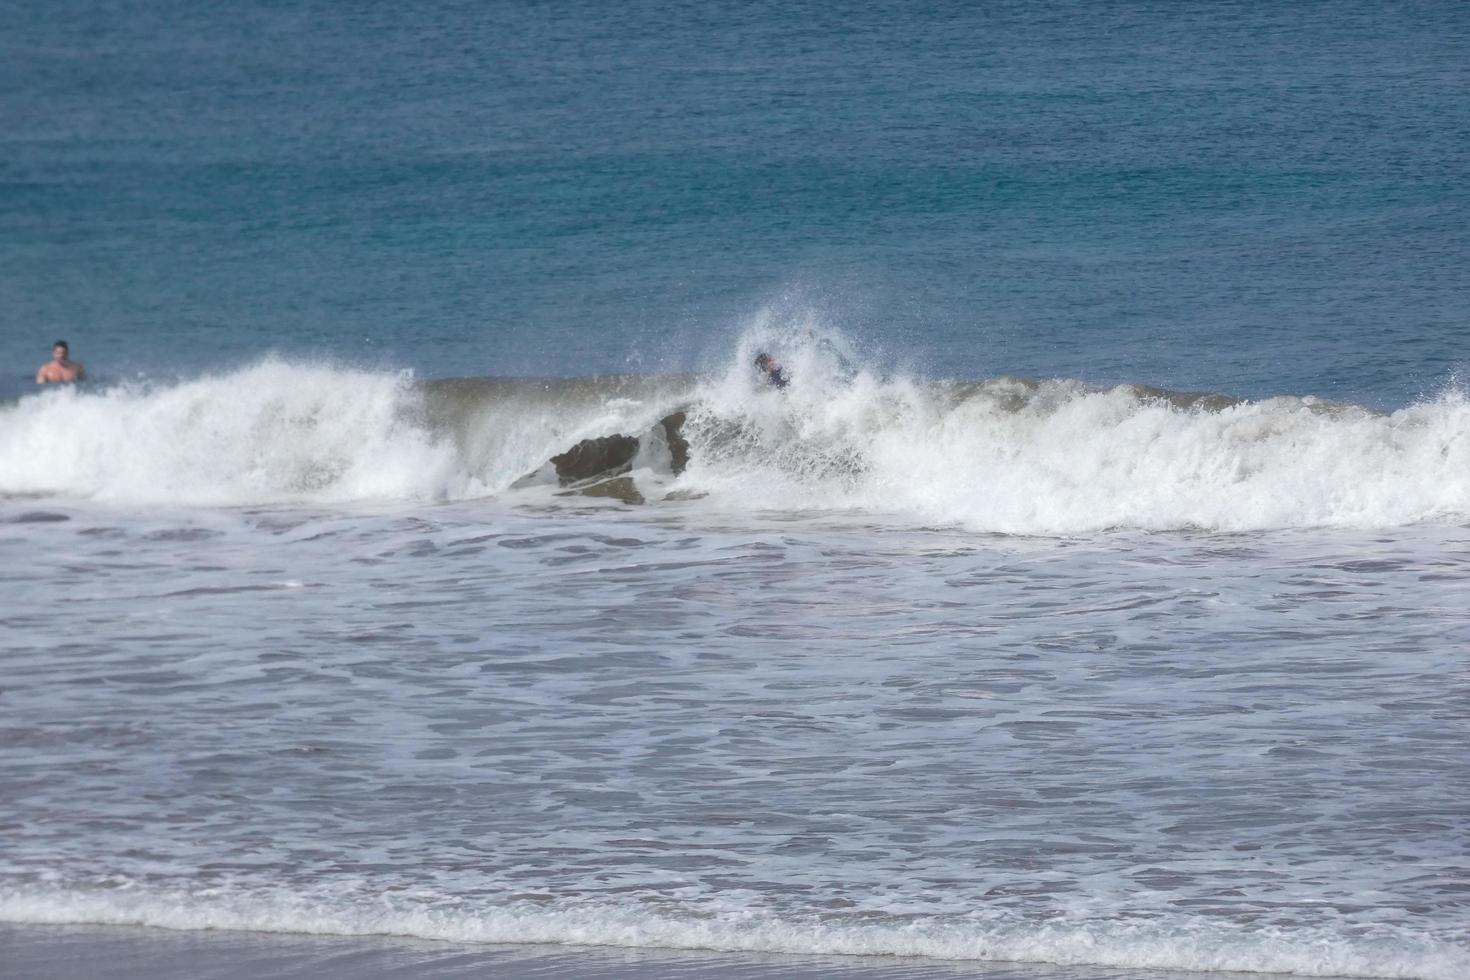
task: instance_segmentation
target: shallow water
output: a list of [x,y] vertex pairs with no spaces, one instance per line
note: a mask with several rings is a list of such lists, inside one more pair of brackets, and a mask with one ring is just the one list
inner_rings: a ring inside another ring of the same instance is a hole
[[761,514],[734,522],[687,503],[666,511],[455,504],[402,513],[257,510],[125,513],[9,502],[0,559],[6,571],[4,793],[10,801],[1,911],[8,920],[121,922],[335,932],[386,931],[458,940],[582,942],[774,951],[873,953],[1184,968],[1451,977],[1464,969],[1466,728],[1464,584],[1470,533],[1459,526],[1235,535],[1127,532],[1057,539],[986,536],[950,529],[875,525],[869,516]]

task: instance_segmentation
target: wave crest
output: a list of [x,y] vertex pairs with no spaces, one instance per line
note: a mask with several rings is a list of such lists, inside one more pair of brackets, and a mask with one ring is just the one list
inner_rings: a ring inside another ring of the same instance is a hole
[[[743,347],[723,374],[544,380],[483,378],[416,383],[411,376],[268,361],[239,371],[167,385],[45,391],[0,408],[0,496],[58,496],[127,504],[232,505],[535,497],[566,490],[550,462],[589,440],[619,436],[638,441],[618,458],[628,500],[699,499],[722,510],[861,511],[928,523],[1015,534],[1071,534],[1111,528],[1239,530],[1328,526],[1377,527],[1466,520],[1470,512],[1470,404],[1457,390],[1388,415],[1300,396],[1251,401],[1128,385],[1100,391],[1075,380],[936,382],[880,377],[831,348],[809,343],[785,359],[793,383],[781,390],[761,384]],[[679,417],[681,432],[658,424]]]

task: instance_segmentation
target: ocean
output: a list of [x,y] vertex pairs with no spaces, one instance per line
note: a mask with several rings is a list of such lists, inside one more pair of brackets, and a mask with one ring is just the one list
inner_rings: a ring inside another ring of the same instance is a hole
[[[129,2],[12,4],[0,18],[0,975],[23,977],[982,977],[1003,980],[1290,976],[1461,979],[1470,972],[1470,8],[1460,4],[992,3],[880,4]],[[60,337],[89,372],[84,384],[38,388],[31,379]],[[781,362],[779,384],[754,365],[763,352]]]

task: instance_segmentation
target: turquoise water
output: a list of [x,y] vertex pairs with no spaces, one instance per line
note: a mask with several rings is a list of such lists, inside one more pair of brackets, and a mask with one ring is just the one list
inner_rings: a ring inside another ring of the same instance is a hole
[[[843,957],[853,975],[1072,979],[1260,973],[1457,980],[1470,975],[1470,688],[1470,400],[1464,386],[1470,294],[1470,7],[1460,4],[475,4],[13,4],[0,15],[0,919],[30,960],[76,964],[55,925],[153,926],[129,939],[170,958],[162,930],[255,932],[255,963],[292,957],[270,934],[415,937],[457,949],[527,943]],[[29,379],[61,336],[95,380],[37,392]],[[417,976],[450,976],[471,961],[403,944]],[[791,384],[773,389],[751,367],[761,350],[779,356]],[[711,952],[692,971],[759,974]],[[352,958],[331,959],[321,976],[355,978]]]
[[929,375],[975,378],[1005,374],[1134,382],[1245,395],[1312,394],[1394,408],[1439,390],[1465,362],[1470,162],[1470,14],[1462,4],[1196,5],[1154,4],[1035,5],[623,4],[238,4],[224,10],[180,4],[23,4],[8,13],[0,49],[0,292],[0,362],[13,379],[30,375],[59,335],[101,376],[162,376],[242,365],[269,351],[442,375],[569,375],[704,368],[761,309],[810,307],[881,360]]

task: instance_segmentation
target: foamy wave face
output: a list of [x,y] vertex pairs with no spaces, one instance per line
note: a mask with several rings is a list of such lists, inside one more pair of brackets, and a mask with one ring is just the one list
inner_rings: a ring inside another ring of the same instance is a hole
[[1009,413],[997,410],[992,398],[970,398],[942,420],[934,440],[949,465],[890,441],[879,450],[885,466],[910,465],[915,476],[909,498],[922,511],[1001,531],[1086,530],[1122,526],[1161,529],[1194,527],[1221,530],[1327,526],[1392,526],[1470,514],[1470,487],[1463,475],[1470,460],[1470,411],[1459,397],[1381,417],[1356,408],[1329,410],[1295,397],[1240,404],[1216,412],[1187,409],[1122,388],[1104,393],[1072,394],[1054,406],[1044,404]]
[[1470,972],[1470,952],[1455,944],[1387,923],[1350,930],[1330,927],[1260,928],[1187,917],[1162,920],[1092,919],[1029,921],[1009,914],[980,912],[929,919],[869,917],[848,921],[834,915],[786,918],[761,910],[734,906],[714,915],[689,917],[581,903],[560,907],[521,902],[502,906],[380,894],[370,897],[339,888],[317,894],[277,893],[233,894],[219,887],[204,893],[146,891],[125,885],[121,890],[82,892],[31,889],[0,892],[0,920],[14,923],[131,925],[180,930],[232,930],[353,936],[388,935],[463,943],[534,944],[806,954],[917,957],[974,961],[1000,961],[1142,969],[1277,973],[1305,976],[1457,980]]
[[414,421],[415,398],[408,377],[267,362],[230,375],[202,378],[163,388],[124,387],[96,393],[69,389],[45,392],[0,410],[0,494],[64,494],[113,502],[218,505],[264,502],[329,501],[461,495],[474,489],[447,446]]
[[408,373],[375,373],[270,360],[236,372],[161,386],[125,386],[99,391],[66,388],[45,391],[0,408],[0,495],[54,495],[113,503],[212,506],[256,504],[463,499],[500,493],[582,439],[620,432],[645,433],[663,404],[688,395],[683,379],[589,379],[554,382],[486,378],[419,384]]
[[[548,461],[584,440],[621,434],[641,441],[631,467],[639,499],[706,497],[716,509],[819,513],[854,510],[893,519],[1016,534],[1069,534],[1113,528],[1239,530],[1314,527],[1388,527],[1425,522],[1461,522],[1470,514],[1470,403],[1458,392],[1387,415],[1297,397],[1248,402],[1125,386],[1102,392],[1073,381],[928,382],[883,376],[861,364],[842,339],[764,326],[747,332],[724,371],[703,378],[597,378],[547,382],[476,378],[419,385],[408,376],[268,362],[238,372],[161,387],[47,391],[0,409],[0,495],[56,495],[122,503],[217,505],[452,499],[504,494],[547,502]],[[675,480],[659,419],[686,411],[687,469]],[[763,382],[752,362],[757,351],[776,350],[792,382],[780,389]]]
[[923,385],[901,379],[882,381],[861,370],[845,378],[796,370],[790,388],[742,394],[738,381],[715,384],[690,419],[691,465],[685,483],[726,503],[775,509],[855,508],[1004,533],[1046,534],[1084,532],[1111,528],[1243,530],[1306,527],[1379,527],[1464,519],[1470,511],[1470,408],[1458,392],[1386,416],[1298,397],[1251,403],[1181,396],[1128,386],[1097,392],[1075,382],[998,381],[973,385]]

